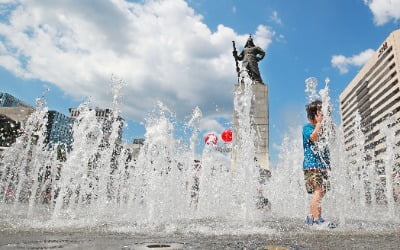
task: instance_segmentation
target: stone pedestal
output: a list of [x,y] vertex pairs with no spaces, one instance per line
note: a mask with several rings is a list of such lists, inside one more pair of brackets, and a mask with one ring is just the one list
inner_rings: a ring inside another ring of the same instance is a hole
[[[259,167],[263,169],[270,170],[269,161],[269,121],[268,98],[268,89],[267,85],[257,82],[251,85],[254,98],[251,104],[250,117],[251,115],[251,125],[256,133],[255,149],[256,149],[255,155],[257,159]],[[238,126],[237,115],[238,114],[234,114],[233,124],[234,128]],[[235,91],[243,85],[237,84],[235,86]]]

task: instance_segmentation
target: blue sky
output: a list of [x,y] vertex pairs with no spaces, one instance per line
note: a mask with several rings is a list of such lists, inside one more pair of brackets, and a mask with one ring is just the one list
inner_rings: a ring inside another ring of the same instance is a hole
[[304,80],[312,75],[319,80],[319,88],[323,87],[325,78],[329,76],[331,88],[330,94],[337,113],[339,94],[391,32],[400,26],[400,0],[251,0],[166,0],[162,1],[84,0],[0,0],[0,91],[9,93],[31,104],[48,89],[46,96],[49,108],[67,114],[68,108],[77,106],[89,97],[93,106],[111,107],[112,97],[109,85],[111,76],[115,75],[124,81],[122,113],[128,124],[123,137],[128,141],[144,135],[144,119],[158,101],[163,101],[176,115],[178,120],[186,120],[197,105],[202,112],[201,135],[211,132],[220,133],[228,126],[232,116],[232,91],[236,78],[235,65],[231,52],[232,40],[236,41],[238,49],[242,48],[249,34],[254,35],[255,43],[266,51],[266,57],[259,64],[263,79],[269,88],[271,161],[276,161],[276,145],[280,144],[283,136],[289,129],[305,122],[304,106],[307,100]]

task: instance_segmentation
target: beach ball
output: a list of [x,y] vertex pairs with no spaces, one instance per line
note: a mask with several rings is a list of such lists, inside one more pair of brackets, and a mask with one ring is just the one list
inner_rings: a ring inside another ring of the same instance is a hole
[[225,142],[231,142],[232,140],[232,130],[228,129],[227,129],[223,131],[221,135],[222,140]]
[[208,145],[213,145],[217,144],[218,140],[218,138],[215,134],[211,133],[210,133],[206,135],[205,139],[205,143]]

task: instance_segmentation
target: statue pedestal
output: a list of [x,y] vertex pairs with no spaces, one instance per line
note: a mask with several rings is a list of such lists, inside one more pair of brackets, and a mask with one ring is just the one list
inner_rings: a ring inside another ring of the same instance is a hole
[[[257,83],[252,84],[251,86],[254,99],[251,104],[250,114],[251,118],[251,125],[256,133],[255,149],[256,149],[255,155],[257,159],[259,167],[263,169],[270,170],[269,161],[269,120],[268,97],[268,89],[267,85],[255,82]],[[234,130],[238,125],[238,118],[236,112],[236,107],[235,106],[234,115],[233,124]],[[240,84],[235,84],[235,93],[238,88],[242,88],[244,86]],[[234,151],[232,157],[235,162],[235,153]]]

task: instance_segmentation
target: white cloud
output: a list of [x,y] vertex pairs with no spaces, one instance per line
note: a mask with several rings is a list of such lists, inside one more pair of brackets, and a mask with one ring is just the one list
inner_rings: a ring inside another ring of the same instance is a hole
[[349,71],[349,67],[354,66],[358,66],[358,67],[362,66],[372,57],[375,52],[373,49],[368,49],[357,55],[354,55],[350,57],[346,57],[342,55],[333,55],[331,61],[332,66],[339,69],[340,73],[343,74],[347,73]]
[[378,25],[382,25],[386,23],[392,19],[396,20],[400,19],[400,0],[364,0],[364,3],[369,7],[372,12],[374,16],[374,22]]
[[[141,119],[152,109],[156,100],[161,100],[180,116],[189,114],[194,106],[199,106],[205,117],[216,113],[215,104],[230,114],[232,113],[232,91],[236,78],[235,66],[232,54],[231,40],[236,40],[239,48],[246,42],[247,34],[239,35],[231,28],[220,24],[214,33],[203,21],[203,17],[198,14],[183,0],[151,0],[138,3],[132,3],[125,0],[84,1],[76,0],[65,1],[15,0],[16,4],[11,6],[7,1],[0,2],[0,9],[10,8],[0,22],[0,34],[3,47],[0,52],[0,65],[20,77],[37,79],[55,84],[68,94],[78,98],[90,96],[95,105],[102,107],[110,106],[111,96],[109,86],[110,76],[114,74],[125,81],[123,114],[128,118]],[[255,43],[267,50],[274,33],[269,27],[259,25],[255,33]]]
[[210,132],[218,134],[222,132],[226,128],[214,118],[208,117],[201,119],[199,130],[204,134],[210,133]]
[[269,46],[272,42],[272,38],[275,34],[275,33],[272,29],[268,27],[263,25],[259,25],[257,28],[254,38],[254,40],[255,44],[263,48],[265,48]]
[[278,42],[286,43],[286,39],[284,35],[280,34],[276,37],[276,38]]
[[6,69],[12,71],[13,71],[18,74],[21,75],[24,73],[20,71],[15,72],[15,70],[18,70],[21,66],[19,61],[15,58],[11,56],[4,55],[1,55],[0,58],[0,65],[1,65]]
[[277,24],[282,25],[283,23],[281,19],[278,15],[278,12],[277,11],[273,11],[272,15],[270,16],[270,20],[276,23]]

